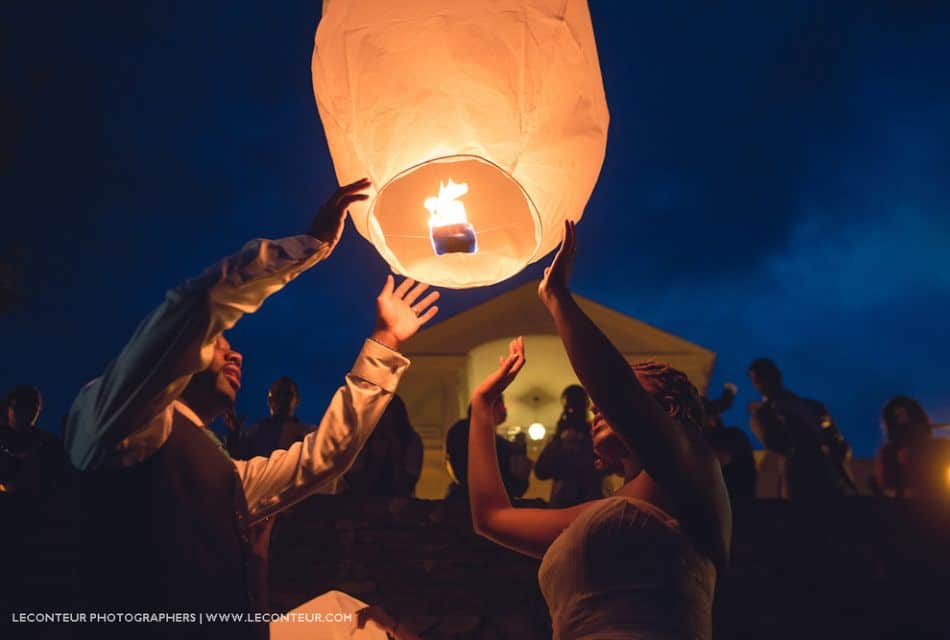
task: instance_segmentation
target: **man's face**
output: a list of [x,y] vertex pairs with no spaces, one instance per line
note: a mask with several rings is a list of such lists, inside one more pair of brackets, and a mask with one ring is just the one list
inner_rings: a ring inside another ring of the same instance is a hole
[[268,403],[272,416],[292,416],[295,412],[299,402],[297,395],[293,388],[288,385],[281,385],[271,389],[268,395]]
[[15,429],[27,429],[35,425],[40,413],[42,406],[42,401],[38,395],[28,394],[21,394],[23,395],[11,399],[7,409],[7,420],[10,426]]
[[579,392],[570,392],[562,395],[561,401],[564,412],[583,416],[586,421],[589,405],[589,400],[587,395]]
[[229,404],[233,405],[241,385],[243,356],[233,349],[225,337],[221,336],[216,341],[213,359],[205,373],[213,378],[213,391],[227,399]]

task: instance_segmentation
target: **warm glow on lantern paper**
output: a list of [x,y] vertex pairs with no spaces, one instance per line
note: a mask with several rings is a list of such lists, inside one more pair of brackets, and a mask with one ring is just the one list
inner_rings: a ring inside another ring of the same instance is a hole
[[[339,182],[348,183],[367,175],[375,183],[371,199],[350,208],[356,227],[377,249],[395,271],[440,286],[460,288],[493,284],[513,275],[557,246],[565,219],[579,220],[598,176],[603,160],[609,120],[588,8],[585,0],[467,0],[463,2],[440,0],[326,0],[316,36],[312,67],[314,90]],[[448,183],[467,186],[465,194],[446,200],[462,206],[468,222],[439,227],[426,203],[433,204]]]

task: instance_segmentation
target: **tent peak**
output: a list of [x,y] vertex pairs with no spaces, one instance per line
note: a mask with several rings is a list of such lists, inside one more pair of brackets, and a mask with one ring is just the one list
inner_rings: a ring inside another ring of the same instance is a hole
[[[557,335],[557,330],[547,310],[538,298],[536,292],[541,279],[534,278],[496,296],[457,313],[421,331],[404,345],[406,355],[465,355],[476,346],[494,340],[521,335]],[[593,319],[624,354],[652,353],[657,355],[668,354],[701,354],[709,358],[716,357],[712,351],[574,292],[574,296],[578,303]]]

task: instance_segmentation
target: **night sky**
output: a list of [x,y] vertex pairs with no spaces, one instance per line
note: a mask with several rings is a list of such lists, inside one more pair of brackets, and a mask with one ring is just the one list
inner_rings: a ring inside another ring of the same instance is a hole
[[[950,4],[939,2],[746,2],[714,7],[706,3],[590,1],[611,118],[606,163],[578,232],[580,245],[573,287],[579,293],[718,352],[713,389],[732,379],[741,393],[726,422],[747,427],[746,403],[755,397],[745,373],[749,361],[763,354],[777,359],[790,389],[826,402],[859,456],[870,456],[880,443],[879,409],[892,394],[917,396],[936,421],[950,422],[950,264]],[[0,146],[3,222],[0,228],[0,283],[4,286],[0,390],[23,382],[40,386],[48,403],[40,425],[55,432],[78,387],[98,374],[168,289],[255,237],[278,237],[304,232],[313,213],[336,184],[312,93],[309,63],[321,2],[7,3],[2,10],[3,86]],[[265,414],[266,386],[282,373],[297,379],[302,389],[301,417],[316,421],[372,326],[375,296],[387,272],[386,264],[350,226],[333,257],[294,282],[229,334],[246,359],[240,411],[253,419]],[[510,281],[488,289],[443,292],[442,319],[538,275],[547,258]]]

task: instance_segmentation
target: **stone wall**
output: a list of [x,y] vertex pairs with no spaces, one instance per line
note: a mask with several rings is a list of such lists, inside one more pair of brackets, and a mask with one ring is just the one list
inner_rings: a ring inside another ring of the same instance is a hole
[[[810,508],[781,501],[754,501],[736,505],[733,562],[718,591],[714,622],[717,638],[950,638],[950,505],[930,505],[856,498]],[[466,504],[454,502],[316,495],[279,518],[271,540],[271,602],[275,610],[288,610],[324,591],[338,589],[391,611],[430,638],[550,638],[549,622],[536,582],[537,562],[493,545],[472,533]],[[75,531],[70,510],[75,502],[65,497],[59,503],[25,511],[0,498],[2,545],[7,553],[4,604],[17,610],[67,610],[75,593]],[[69,628],[47,628],[42,637],[70,637]]]

